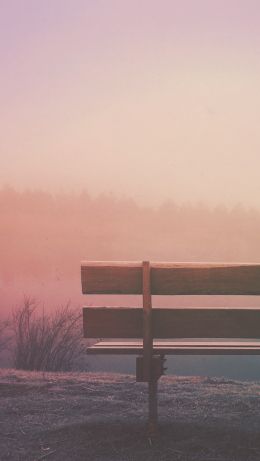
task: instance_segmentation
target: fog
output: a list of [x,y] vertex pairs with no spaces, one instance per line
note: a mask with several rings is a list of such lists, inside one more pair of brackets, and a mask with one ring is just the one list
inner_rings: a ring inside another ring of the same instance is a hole
[[[186,204],[179,206],[172,201],[166,202],[159,207],[145,207],[128,198],[116,199],[108,194],[94,198],[86,191],[79,194],[65,194],[53,195],[39,190],[19,192],[9,186],[0,190],[0,202],[1,224],[0,245],[1,263],[0,270],[1,292],[1,313],[11,311],[17,304],[21,303],[24,295],[33,297],[47,308],[52,309],[70,300],[73,305],[82,306],[83,304],[104,303],[104,298],[100,297],[82,296],[80,282],[80,261],[85,260],[132,260],[175,261],[247,262],[259,262],[260,256],[260,211],[237,206],[229,210],[223,206],[212,208],[198,204]],[[195,299],[179,297],[164,299],[156,299],[156,303],[190,305],[196,303],[209,305],[245,303],[245,299]],[[140,298],[129,296],[124,302],[140,306]],[[257,305],[258,299],[252,296],[246,300],[246,305]],[[113,296],[109,301],[120,305],[122,299]]]
[[[15,307],[21,304],[24,296],[30,296],[46,309],[51,310],[70,301],[73,306],[104,304],[104,297],[81,296],[80,260],[135,260],[241,262],[260,262],[260,187],[259,178],[260,156],[260,91],[259,37],[260,3],[254,0],[235,0],[212,2],[205,0],[126,1],[112,0],[61,0],[38,2],[31,0],[9,0],[0,2],[0,115],[1,125],[0,148],[0,316],[9,315]],[[154,300],[157,305],[259,305],[257,298],[192,298],[174,297]],[[111,297],[105,301],[114,304],[141,305],[139,297]]]

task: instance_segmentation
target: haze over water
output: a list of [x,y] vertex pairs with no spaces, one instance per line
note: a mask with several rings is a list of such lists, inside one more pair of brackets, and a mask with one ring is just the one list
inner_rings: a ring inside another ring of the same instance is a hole
[[[44,0],[0,0],[0,113],[1,123],[0,146],[0,286],[1,296],[0,317],[22,302],[24,295],[32,296],[50,310],[68,301],[77,306],[97,301],[83,298],[81,294],[79,266],[82,259],[102,260],[143,260],[260,262],[260,185],[259,178],[260,156],[260,93],[259,89],[260,73],[260,4],[258,0],[161,0]],[[231,305],[259,305],[258,298],[230,301]],[[196,304],[194,300],[175,299],[175,305]],[[123,301],[113,299],[112,303],[121,305]],[[226,305],[227,299],[221,299],[219,305]]]

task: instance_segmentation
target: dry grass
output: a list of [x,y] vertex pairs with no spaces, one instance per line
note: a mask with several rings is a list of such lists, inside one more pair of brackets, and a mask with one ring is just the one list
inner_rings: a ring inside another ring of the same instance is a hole
[[0,370],[0,460],[26,461],[46,459],[52,461],[90,460],[95,461],[128,461],[147,460],[156,461],[260,461],[260,441],[259,437],[260,417],[260,383],[237,382],[219,379],[174,377],[165,377],[160,380],[159,391],[160,437],[151,445],[145,434],[145,427],[147,411],[147,399],[146,384],[136,383],[133,376],[109,374],[24,372],[13,370]]

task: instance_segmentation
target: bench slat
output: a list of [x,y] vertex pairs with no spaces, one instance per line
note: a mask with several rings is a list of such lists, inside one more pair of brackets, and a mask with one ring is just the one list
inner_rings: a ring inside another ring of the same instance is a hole
[[[208,342],[190,341],[163,341],[165,342],[154,341],[153,354],[178,355],[260,355],[260,342],[254,341],[247,342],[231,341]],[[142,341],[121,342],[107,341],[101,341],[88,348],[88,354],[124,354],[135,355],[142,354]]]
[[141,338],[143,335],[143,310],[139,308],[99,308],[92,307],[88,308],[83,308],[83,322],[84,336],[88,338]]
[[81,267],[81,272],[82,290],[83,294],[142,294],[142,265],[140,262],[122,263],[96,262],[84,262]]
[[[152,294],[159,295],[260,295],[260,264],[228,264],[188,263],[163,263],[157,262],[151,264],[151,286]],[[142,262],[83,262],[81,269],[82,290],[83,294],[142,294]]]
[[[260,338],[260,308],[162,308],[152,308],[152,314],[153,336],[161,339],[176,338]],[[122,308],[91,307],[87,308],[83,308],[83,316],[84,336],[90,338],[142,338],[143,330],[143,312],[141,308]]]

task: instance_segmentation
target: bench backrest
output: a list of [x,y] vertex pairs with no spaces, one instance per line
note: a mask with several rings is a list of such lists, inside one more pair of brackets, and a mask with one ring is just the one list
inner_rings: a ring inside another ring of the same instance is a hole
[[83,309],[84,329],[84,336],[90,338],[143,338],[147,330],[150,338],[210,338],[260,338],[260,308],[254,308],[152,308],[151,295],[260,295],[260,264],[232,264],[178,263],[104,262],[83,262],[81,270],[82,290],[83,294],[142,294],[144,301],[144,309],[136,308],[97,308],[91,307]]

